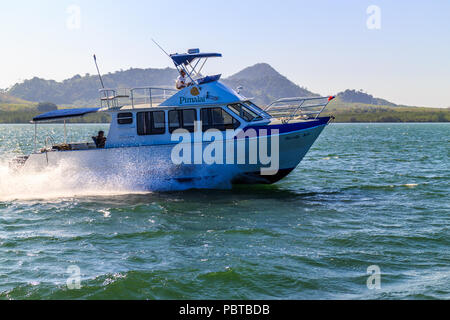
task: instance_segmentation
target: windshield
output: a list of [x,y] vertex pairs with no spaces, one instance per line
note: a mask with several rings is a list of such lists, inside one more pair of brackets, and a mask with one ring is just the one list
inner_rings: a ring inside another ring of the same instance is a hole
[[227,105],[230,110],[241,118],[248,122],[262,120],[263,118],[255,112],[241,103]]
[[250,109],[257,113],[261,116],[267,118],[271,118],[271,115],[266,112],[262,109],[250,101],[245,101],[244,104],[245,105]]

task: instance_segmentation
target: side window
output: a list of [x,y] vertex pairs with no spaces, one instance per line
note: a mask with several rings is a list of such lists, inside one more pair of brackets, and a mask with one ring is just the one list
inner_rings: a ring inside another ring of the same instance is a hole
[[169,132],[171,133],[176,130],[176,129],[181,128],[188,130],[190,132],[194,132],[194,124],[196,120],[196,110],[194,109],[184,109],[182,110],[173,110],[169,111]]
[[211,114],[210,110],[212,109],[204,108],[200,111],[202,126],[202,130],[205,131],[211,128],[212,122],[211,118]]
[[152,112],[152,130],[154,134],[164,134],[165,132],[165,115],[164,111],[154,111],[156,112]]
[[152,112],[137,112],[137,129],[138,135],[144,135],[165,134],[165,118],[164,111],[156,111]]
[[203,132],[211,128],[217,129],[223,131],[227,129],[235,129],[239,127],[240,123],[224,110],[221,108],[206,108],[201,110],[201,114],[203,126]]
[[178,110],[173,110],[169,111],[169,132],[171,133],[177,129],[180,128],[180,114]]
[[138,135],[148,135],[151,133],[151,129],[150,120],[151,122],[150,116],[150,112],[138,112],[137,115],[137,129]]
[[224,126],[224,119],[223,115],[222,110],[221,108],[213,108],[215,109],[211,109],[212,119],[212,126],[218,129],[220,128],[218,127]]
[[187,110],[182,110],[182,115],[183,125],[182,127],[190,132],[194,132],[194,124],[196,120],[196,110],[194,109],[185,109]]
[[133,114],[129,112],[125,113],[118,113],[117,118],[117,123],[122,125],[123,124],[132,124],[133,122]]

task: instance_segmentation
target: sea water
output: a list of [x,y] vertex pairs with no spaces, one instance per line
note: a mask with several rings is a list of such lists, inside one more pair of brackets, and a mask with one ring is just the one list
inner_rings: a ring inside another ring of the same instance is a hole
[[[119,180],[108,184],[85,181],[80,173],[63,167],[27,174],[15,173],[8,168],[8,161],[16,155],[33,151],[34,125],[0,125],[0,298],[11,299],[313,299],[405,299],[450,298],[450,222],[449,181],[450,124],[331,124],[324,131],[297,169],[276,185],[238,186],[216,190],[199,190],[164,192],[132,189]],[[108,130],[108,125],[68,125],[69,141],[89,141],[98,130]],[[64,130],[61,125],[38,126],[38,144],[41,148],[50,134],[57,142],[62,142]]]

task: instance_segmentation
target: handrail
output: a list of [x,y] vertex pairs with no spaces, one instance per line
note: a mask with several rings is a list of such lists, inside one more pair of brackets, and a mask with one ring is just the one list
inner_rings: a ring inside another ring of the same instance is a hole
[[147,105],[152,107],[161,103],[171,96],[171,92],[176,92],[176,89],[164,87],[149,87],[124,88],[112,89],[107,88],[99,90],[100,96],[101,107],[105,109],[119,109],[125,106],[131,106],[132,110],[137,105]]
[[50,140],[51,145],[50,143],[50,149],[55,145],[55,141],[53,137],[54,136],[48,135],[47,134],[45,141],[45,148],[42,150],[45,150],[46,153],[49,149],[49,146],[48,145]]
[[272,117],[281,119],[282,123],[287,123],[295,118],[317,119],[329,103],[329,102],[336,97],[330,96],[328,97],[301,97],[283,98],[276,100],[267,106],[264,110],[265,112],[269,113]]

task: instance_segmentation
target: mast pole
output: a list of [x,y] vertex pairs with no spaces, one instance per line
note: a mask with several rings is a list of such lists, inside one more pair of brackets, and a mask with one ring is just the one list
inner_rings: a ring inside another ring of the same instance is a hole
[[94,60],[98,74],[101,84],[103,89],[105,89],[104,83],[100,72],[98,67],[96,55],[94,53],[93,58],[94,56]]
[[166,54],[170,59],[171,57],[158,43],[152,38],[151,40]]
[[[97,63],[97,59],[95,53],[93,56],[96,67],[100,81],[101,83],[105,98],[108,98],[108,94],[109,95],[105,89],[104,83]],[[109,98],[107,101],[108,105],[108,109],[109,107],[109,102],[110,104]]]

